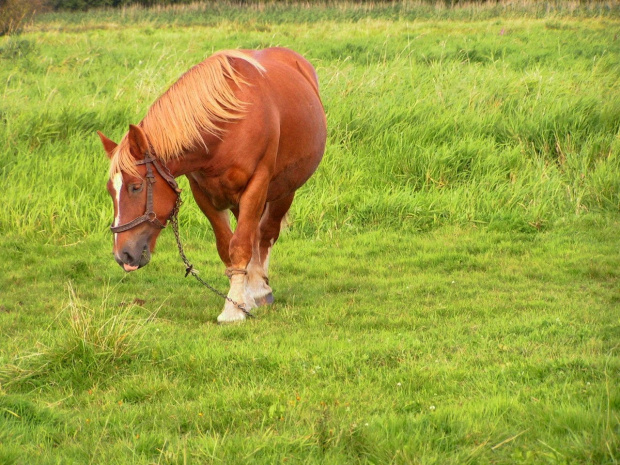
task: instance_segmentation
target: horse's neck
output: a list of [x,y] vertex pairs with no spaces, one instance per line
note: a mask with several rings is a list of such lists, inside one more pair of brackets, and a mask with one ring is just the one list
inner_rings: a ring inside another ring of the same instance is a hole
[[172,174],[176,177],[187,174],[191,172],[197,171],[204,167],[206,159],[208,158],[208,151],[204,148],[198,148],[198,149],[185,153],[167,162],[166,165]]

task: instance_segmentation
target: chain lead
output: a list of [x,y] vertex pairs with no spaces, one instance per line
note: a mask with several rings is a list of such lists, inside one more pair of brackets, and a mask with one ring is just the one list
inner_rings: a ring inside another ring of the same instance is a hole
[[196,280],[202,284],[215,294],[230,302],[242,311],[247,316],[251,318],[255,318],[255,315],[250,312],[245,306],[245,304],[240,304],[215,288],[203,280],[198,274],[198,272],[188,260],[184,252],[180,237],[178,223],[178,215],[182,202],[181,195],[179,192],[176,203],[170,218],[170,220],[177,244],[177,248],[186,268],[185,273],[185,277],[191,274]]

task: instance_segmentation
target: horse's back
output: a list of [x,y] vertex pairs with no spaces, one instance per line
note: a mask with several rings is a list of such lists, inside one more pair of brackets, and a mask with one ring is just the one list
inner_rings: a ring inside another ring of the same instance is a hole
[[[266,69],[261,78],[269,84],[268,89],[262,89],[270,94],[271,103],[281,110],[296,111],[309,111],[309,116],[320,116],[319,120],[326,120],[319,92],[318,76],[313,66],[301,55],[289,49],[280,47],[274,47],[261,50],[246,51]],[[301,103],[306,103],[307,108],[302,108]]]
[[301,55],[293,50],[282,47],[274,47],[265,49],[251,51],[252,56],[265,66],[272,64],[288,67],[289,74],[289,78],[294,77],[296,73],[300,73],[311,85],[318,97],[318,76],[313,66]]

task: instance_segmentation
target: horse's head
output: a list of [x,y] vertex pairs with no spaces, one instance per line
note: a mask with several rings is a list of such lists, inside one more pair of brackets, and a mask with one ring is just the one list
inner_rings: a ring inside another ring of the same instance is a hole
[[[151,155],[145,133],[137,126],[131,125],[125,143],[117,149],[117,144],[99,132],[98,133],[108,157],[115,162],[119,169],[113,170],[106,187],[113,200],[114,208],[114,220],[111,229],[114,234],[114,246],[113,251],[115,259],[126,271],[133,271],[148,264],[158,236],[175,209],[179,190],[174,178],[163,164]],[[131,158],[124,166],[131,166],[131,169],[120,169],[124,165],[113,158],[123,156]]]

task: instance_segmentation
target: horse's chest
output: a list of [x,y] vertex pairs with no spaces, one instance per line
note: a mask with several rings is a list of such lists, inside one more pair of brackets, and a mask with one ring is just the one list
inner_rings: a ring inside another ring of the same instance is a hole
[[223,210],[232,208],[238,206],[240,197],[247,182],[247,178],[241,179],[233,173],[228,173],[218,176],[213,176],[201,171],[197,171],[190,174],[197,183],[201,190],[208,198],[213,206],[218,210]]

